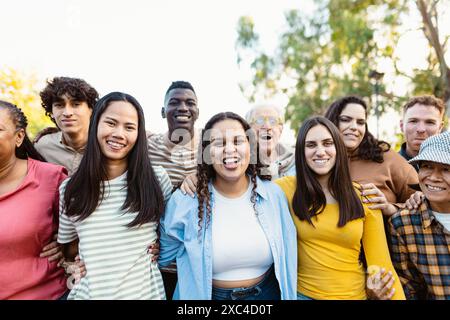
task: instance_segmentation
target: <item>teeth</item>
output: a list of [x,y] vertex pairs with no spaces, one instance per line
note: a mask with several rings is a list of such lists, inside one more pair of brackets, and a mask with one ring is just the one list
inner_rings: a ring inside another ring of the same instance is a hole
[[314,160],[315,163],[322,164],[326,163],[328,160]]
[[437,187],[429,185],[427,185],[427,188],[432,191],[442,191],[445,189],[443,188]]
[[176,119],[179,120],[189,120],[190,117],[188,116],[176,116]]
[[226,160],[225,158],[223,162],[226,164],[235,163],[239,162],[238,161],[238,159],[236,158],[226,158]]
[[118,143],[110,141],[107,141],[107,144],[113,147],[117,148],[121,148],[125,146],[125,145]]

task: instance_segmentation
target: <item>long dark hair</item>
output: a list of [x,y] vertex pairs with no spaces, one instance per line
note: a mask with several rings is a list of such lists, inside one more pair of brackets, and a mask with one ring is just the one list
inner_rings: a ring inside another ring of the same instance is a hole
[[197,185],[198,203],[198,216],[199,220],[198,224],[200,233],[204,217],[204,206],[206,202],[206,225],[208,225],[210,221],[211,210],[210,199],[210,195],[208,187],[209,182],[217,177],[211,161],[205,161],[209,156],[210,135],[212,127],[217,123],[228,119],[238,121],[246,133],[247,138],[251,146],[251,155],[249,165],[245,173],[250,176],[251,182],[253,186],[252,189],[251,201],[256,214],[256,200],[257,176],[264,180],[270,180],[270,176],[260,174],[260,171],[263,166],[260,162],[258,148],[252,148],[257,142],[255,133],[244,119],[238,115],[232,112],[225,112],[214,115],[206,124],[201,135],[201,144],[199,145],[198,156],[197,177],[198,181]]
[[[369,132],[367,123],[366,121],[365,128],[365,133],[363,138],[358,148],[357,153],[358,157],[364,160],[369,160],[380,163],[384,162],[383,154],[390,149],[390,144],[384,141],[378,140]],[[361,105],[364,109],[366,118],[367,120],[368,113],[368,109],[367,105],[363,99],[357,96],[349,95],[351,96],[346,96],[335,101],[329,106],[324,116],[331,121],[335,126],[339,128],[339,117],[343,110],[348,104],[352,103]]]
[[6,109],[9,113],[17,131],[23,129],[24,131],[24,139],[21,145],[15,149],[15,156],[20,159],[25,159],[30,158],[41,161],[46,162],[44,158],[34,147],[27,134],[26,130],[28,123],[27,119],[22,110],[15,105],[6,101],[0,100],[0,108]]
[[336,126],[327,119],[321,116],[317,116],[309,119],[304,122],[299,131],[296,144],[295,158],[296,164],[297,186],[292,201],[293,211],[300,220],[306,220],[313,225],[311,218],[316,215],[320,214],[325,209],[326,203],[326,198],[321,186],[314,171],[308,166],[305,154],[305,142],[307,134],[310,129],[318,125],[324,126],[330,133],[333,139],[336,150],[336,161],[334,166],[331,170],[328,186],[331,194],[336,200],[339,206],[339,216],[338,227],[342,227],[348,222],[352,220],[364,217],[364,210],[361,201],[356,192],[352,184],[345,145]]
[[129,94],[118,92],[112,92],[100,99],[95,106],[90,122],[88,140],[85,152],[78,169],[67,183],[64,196],[66,215],[71,216],[78,216],[79,221],[83,220],[90,216],[95,210],[104,196],[104,189],[105,181],[108,180],[104,158],[97,139],[98,122],[101,116],[111,103],[117,101],[124,101],[129,103],[136,109],[138,116],[138,136],[134,146],[128,155],[127,190],[126,200],[121,209],[131,212],[138,212],[136,217],[127,227],[139,226],[150,221],[158,221],[164,210],[164,205],[162,191],[149,159],[143,110],[137,100]]

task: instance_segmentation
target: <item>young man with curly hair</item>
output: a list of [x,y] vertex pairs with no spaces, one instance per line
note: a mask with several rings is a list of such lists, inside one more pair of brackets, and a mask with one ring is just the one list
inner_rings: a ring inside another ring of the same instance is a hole
[[81,79],[65,77],[56,77],[47,82],[47,86],[40,92],[43,107],[46,113],[56,125],[59,130],[53,130],[49,128],[40,133],[35,141],[35,147],[46,160],[67,167],[70,176],[76,171],[83,155],[85,147],[87,143],[90,118],[96,102],[99,96],[97,91],[85,81]]

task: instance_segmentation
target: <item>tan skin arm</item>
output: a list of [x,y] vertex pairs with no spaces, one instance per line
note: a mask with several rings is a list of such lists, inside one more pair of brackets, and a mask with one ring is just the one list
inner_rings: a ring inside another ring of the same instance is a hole
[[64,257],[66,261],[74,261],[76,256],[78,255],[78,246],[79,240],[77,239],[69,243],[67,243],[62,245],[62,250]]

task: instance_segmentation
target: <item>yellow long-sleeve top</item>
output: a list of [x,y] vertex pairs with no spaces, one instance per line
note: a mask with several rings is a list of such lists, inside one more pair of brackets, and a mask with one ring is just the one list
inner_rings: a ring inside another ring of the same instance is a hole
[[365,290],[366,282],[366,273],[359,259],[362,242],[368,267],[378,266],[392,272],[395,278],[395,293],[392,300],[404,300],[405,296],[401,284],[392,264],[390,257],[383,225],[382,213],[378,210],[371,210],[364,204],[365,217],[348,222],[342,227],[337,226],[339,215],[339,204],[327,204],[323,212],[312,218],[313,226],[306,221],[301,221],[294,213],[292,206],[292,201],[296,186],[296,177],[285,177],[275,181],[283,190],[289,202],[290,211],[297,230],[298,256],[297,290],[298,292],[314,299],[351,300],[360,300],[367,299]]

